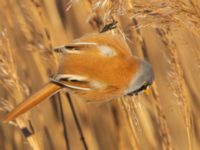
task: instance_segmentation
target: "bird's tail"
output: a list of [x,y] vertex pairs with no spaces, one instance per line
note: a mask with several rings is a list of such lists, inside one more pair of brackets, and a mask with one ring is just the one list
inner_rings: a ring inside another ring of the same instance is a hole
[[44,100],[48,97],[55,93],[59,91],[62,87],[56,84],[50,82],[45,85],[38,91],[26,99],[10,112],[3,118],[3,122],[8,122],[14,119],[20,115],[26,112]]

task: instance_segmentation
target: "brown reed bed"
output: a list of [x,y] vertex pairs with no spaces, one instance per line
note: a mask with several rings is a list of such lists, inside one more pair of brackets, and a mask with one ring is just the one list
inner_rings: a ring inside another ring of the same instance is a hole
[[[0,124],[0,149],[12,150],[13,149],[37,149],[88,149],[107,149],[111,150],[132,149],[144,150],[149,149],[156,149],[170,150],[174,149],[193,150],[199,149],[200,130],[199,113],[200,102],[199,87],[200,89],[199,74],[199,52],[200,14],[199,9],[200,5],[200,1],[196,0],[188,0],[187,2],[182,0],[151,1],[127,0],[89,0],[85,1],[57,0],[23,0],[19,1],[15,0],[0,0],[0,73],[0,116],[2,116],[29,95],[38,89],[54,74],[59,57],[54,54],[52,47],[66,43],[87,33],[98,32],[106,25],[112,23],[113,19],[117,21],[117,27],[111,32],[117,32],[122,34],[127,41],[134,55],[147,59],[152,64],[155,75],[155,82],[152,87],[149,95],[143,94],[129,98],[125,97],[108,103],[95,103],[89,104],[73,95],[71,95],[73,104],[82,133],[78,132],[75,121],[68,102],[64,93],[55,96],[35,108],[30,112],[18,118],[16,121],[9,124]],[[82,145],[85,141],[86,146]]]

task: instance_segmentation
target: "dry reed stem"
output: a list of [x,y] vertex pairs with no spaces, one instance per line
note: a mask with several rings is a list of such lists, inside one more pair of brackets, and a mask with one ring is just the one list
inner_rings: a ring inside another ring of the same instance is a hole
[[[198,12],[198,9],[191,9],[191,7],[185,4],[183,1],[177,0],[158,1],[149,3],[136,1],[134,0],[125,0],[123,1],[119,0],[112,2],[112,0],[102,0],[104,1],[97,0],[93,0],[92,2],[93,10],[96,11],[103,12],[101,15],[105,23],[105,20],[108,20],[114,16],[130,15],[134,18],[138,19],[143,20],[143,24],[139,25],[142,26],[150,25],[153,27],[167,27],[173,25],[177,27],[182,26],[196,35],[199,36],[200,32],[200,16]],[[193,2],[191,0],[190,3],[194,6]],[[182,21],[184,20],[182,19],[187,18],[187,20]]]
[[[24,47],[31,50],[36,48],[37,47],[42,50],[40,51],[45,54],[45,58],[52,59],[50,60],[55,60],[54,55],[52,58],[53,52],[49,49],[52,49],[50,38],[47,27],[46,28],[46,23],[44,23],[44,14],[41,9],[39,4],[36,5],[36,3],[31,3],[35,5],[31,5],[27,0],[27,2],[23,4],[18,8],[15,1],[11,2],[7,2],[5,8],[6,6],[8,11],[10,6],[12,8],[10,12],[15,12],[17,15],[18,21],[17,23],[22,26],[21,30],[28,42],[29,43],[23,43],[28,45],[24,45]],[[4,52],[6,52],[8,56],[7,57],[8,61],[3,61],[7,63],[8,64],[3,64],[4,66],[8,65],[7,69],[3,70],[5,76],[5,70],[9,70],[10,74],[7,74],[7,79],[8,77],[7,83],[3,83],[4,81],[5,80],[1,80],[2,86],[6,87],[7,91],[9,90],[9,93],[11,93],[13,100],[18,101],[15,104],[17,103],[25,97],[24,95],[29,95],[27,88],[25,84],[19,81],[19,78],[16,69],[17,67],[14,61],[15,61],[13,57],[13,53],[17,48],[16,49],[12,46],[16,44],[11,43],[10,39],[13,40],[12,35],[8,36],[8,35],[8,33],[3,32],[5,30],[1,30],[3,35],[7,37],[3,38],[5,39],[2,46],[5,50]],[[38,138],[37,135],[32,135],[28,137],[27,136],[27,140],[33,149],[43,149],[41,139]],[[40,68],[38,65],[39,72],[43,75],[43,79],[45,79],[46,78],[45,71],[40,63],[41,61],[39,60],[37,55],[33,55],[33,57],[37,63],[38,64],[40,64]],[[16,120],[16,121],[21,130],[27,128],[27,122],[21,118],[20,118]],[[8,27],[7,29],[6,27],[7,32],[11,32],[9,34],[13,33],[9,27],[16,23],[14,19],[13,21],[9,23],[5,21],[3,25]],[[38,29],[33,22],[35,16],[37,16],[37,11],[39,16],[35,21],[41,25]],[[32,38],[34,37],[33,32],[35,31],[36,33],[40,33],[36,39]],[[48,63],[49,69],[50,69],[54,68],[50,66],[51,63]],[[9,11],[6,12],[4,16],[9,15]],[[12,14],[11,16],[7,16],[8,20],[12,17]],[[12,87],[9,86],[10,83],[12,83]],[[32,8],[28,10],[27,8]],[[38,44],[33,44],[36,42]],[[12,81],[10,82],[8,84],[8,81]],[[31,2],[35,2],[34,0]],[[44,30],[39,30],[42,29]]]
[[[7,34],[9,33],[4,32],[4,36],[0,38],[1,41],[4,41],[2,47],[3,47],[1,52],[4,52],[7,56],[1,58],[7,59],[7,61],[2,60],[2,62],[7,63],[2,65],[9,67],[5,69],[9,72],[4,72],[4,74],[1,74],[1,77],[4,76],[5,78],[6,74],[8,79],[9,80],[4,80],[1,78],[1,84],[2,82],[3,86],[8,87],[9,91],[9,93],[12,93],[12,97],[17,101],[18,100],[22,100],[24,96],[23,95],[24,92],[21,91],[23,91],[23,87],[21,87],[20,80],[18,76],[15,64],[13,51],[16,51],[11,47],[10,38]],[[35,136],[31,136],[27,138],[27,140],[31,146],[37,150],[41,150],[41,146]],[[27,123],[23,118],[20,118],[16,119],[17,126],[21,129],[25,128],[27,127]],[[8,106],[4,106],[5,109],[7,108],[5,107],[13,108],[13,104],[9,103],[8,102]],[[10,85],[13,87],[9,87],[9,85],[7,81],[10,80],[12,81],[10,82],[9,83],[13,83]]]
[[[157,121],[158,122],[160,126],[159,131],[162,138],[162,148],[166,150],[172,150],[173,148],[171,140],[171,135],[169,131],[169,129],[166,118],[164,114],[162,108],[163,110],[161,103],[159,95],[156,88],[156,84],[154,82],[154,86],[152,90],[153,92],[154,100],[153,98],[156,111]],[[134,28],[130,29],[136,31],[134,32],[135,34],[133,35],[136,40],[137,43],[135,44],[137,45],[136,50],[138,51],[138,55],[142,58],[149,60],[149,57],[147,52],[147,48],[143,37],[140,29],[140,25],[136,19],[134,18],[132,18],[133,22],[133,25],[130,25]]]
[[179,60],[177,51],[178,51],[175,43],[172,37],[174,37],[173,36],[169,27],[168,29],[158,29],[163,42],[166,46],[167,46],[168,50],[167,54],[169,55],[169,63],[172,71],[171,72],[169,76],[169,82],[176,98],[178,99],[177,103],[183,115],[183,117],[185,124],[187,134],[188,142],[188,149],[191,150],[192,150],[192,143],[191,136],[192,138],[191,131],[191,116],[189,115],[191,111],[190,110],[190,102],[186,94],[186,89],[187,89],[183,75],[183,71],[180,64],[180,60]]
[[138,96],[130,97],[128,97],[125,99],[123,100],[125,100],[127,104],[126,108],[129,113],[129,116],[127,117],[131,118],[131,120],[134,125],[134,130],[136,131],[137,137],[139,143],[140,149],[143,149],[148,148],[144,145],[142,144],[147,143],[148,147],[153,149],[157,147],[158,145],[158,143],[155,139],[154,141],[155,137],[154,134],[152,130],[152,122],[150,115],[152,114],[148,111],[147,107],[143,106],[145,105],[145,103],[141,104],[141,101],[137,101],[140,100],[137,98],[141,97],[142,99],[142,95]]
[[55,74],[56,70],[56,67],[58,64],[55,54],[53,51],[53,47],[52,42],[50,31],[50,27],[49,27],[45,12],[44,11],[44,7],[41,3],[40,1],[34,0],[29,0],[32,2],[32,6],[34,10],[35,8],[35,14],[37,14],[38,18],[38,22],[42,25],[38,27],[40,28],[40,30],[39,32],[41,36],[42,40],[42,43],[40,44],[38,44],[38,46],[43,57],[42,58],[44,59],[45,67],[46,68],[48,69],[48,74],[51,75]]
[[154,104],[156,109],[157,115],[157,119],[160,126],[159,130],[162,138],[162,146],[163,150],[172,150],[174,149],[172,143],[171,135],[169,131],[169,129],[166,118],[164,114],[162,108],[163,110],[161,103],[159,93],[158,94],[156,83],[154,83],[152,91],[154,99]]
[[[198,68],[196,69],[200,70],[200,51],[199,50],[200,46],[196,47],[195,49],[193,48],[191,48],[191,50],[194,54],[196,58],[196,62],[198,62],[194,65],[197,66],[194,68]],[[197,40],[199,39],[196,39],[196,42],[199,42]]]
[[[133,141],[132,139],[133,144],[133,148],[137,150],[141,149],[140,147],[140,143],[138,139],[139,139],[137,135],[138,124],[137,126],[134,120],[133,122],[133,117],[130,116],[135,115],[136,115],[135,111],[134,109],[130,109],[130,106],[126,99],[125,99],[123,96],[120,100],[125,112],[126,116],[126,117],[128,120],[129,126],[132,133]],[[138,116],[133,116],[136,117]]]

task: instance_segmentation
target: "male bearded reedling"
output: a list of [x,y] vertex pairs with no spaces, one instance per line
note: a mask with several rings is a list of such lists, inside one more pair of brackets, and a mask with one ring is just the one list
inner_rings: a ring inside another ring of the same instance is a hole
[[104,33],[100,34],[91,34],[84,36],[70,44],[59,47],[54,50],[61,53],[62,53],[58,69],[53,79],[37,92],[26,99],[7,115],[4,119],[5,122],[11,121],[21,114],[25,113],[27,111],[33,107],[38,104],[46,98],[64,88],[68,90],[68,92],[73,93],[81,97],[86,100],[94,101],[98,101],[109,100],[119,97],[123,95],[129,95],[136,94],[141,91],[145,89],[152,84],[154,78],[151,66],[147,62],[136,57],[132,56],[129,48],[124,39],[117,35],[113,35],[110,33]]

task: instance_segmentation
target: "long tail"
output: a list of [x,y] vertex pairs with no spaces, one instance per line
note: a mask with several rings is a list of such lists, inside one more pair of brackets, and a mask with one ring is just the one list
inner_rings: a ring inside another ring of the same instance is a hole
[[20,115],[26,112],[44,100],[48,97],[50,96],[62,88],[62,87],[56,84],[49,82],[51,83],[48,83],[38,91],[34,94],[29,97],[21,103],[15,108],[4,117],[3,122],[8,122],[14,119]]

